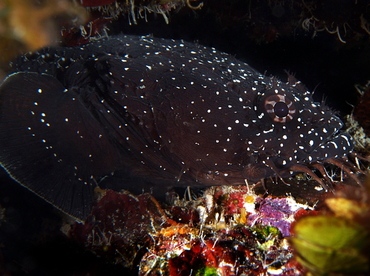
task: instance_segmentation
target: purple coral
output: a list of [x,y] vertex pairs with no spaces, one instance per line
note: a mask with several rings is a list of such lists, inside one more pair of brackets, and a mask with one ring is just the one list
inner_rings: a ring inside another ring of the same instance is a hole
[[257,198],[256,203],[256,213],[249,216],[248,219],[248,225],[254,225],[259,223],[264,225],[273,226],[279,229],[283,236],[286,237],[290,235],[290,226],[292,218],[296,211],[293,211],[291,206],[286,198],[274,198],[269,197],[265,198]]

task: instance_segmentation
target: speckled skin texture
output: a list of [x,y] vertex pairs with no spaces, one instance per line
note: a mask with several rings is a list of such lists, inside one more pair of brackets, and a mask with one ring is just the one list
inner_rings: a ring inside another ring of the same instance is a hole
[[328,107],[313,102],[311,95],[300,82],[290,76],[287,83],[263,75],[232,56],[214,49],[185,42],[134,36],[121,36],[95,42],[79,48],[50,48],[27,54],[12,64],[13,72],[0,86],[0,160],[3,167],[20,183],[67,213],[84,220],[92,207],[94,188],[120,175],[121,188],[134,187],[140,189],[139,178],[155,185],[229,185],[242,184],[246,181],[257,181],[273,175],[286,176],[292,171],[308,170],[306,164],[321,163],[328,159],[341,157],[352,151],[351,138],[346,134],[339,133],[343,123]]

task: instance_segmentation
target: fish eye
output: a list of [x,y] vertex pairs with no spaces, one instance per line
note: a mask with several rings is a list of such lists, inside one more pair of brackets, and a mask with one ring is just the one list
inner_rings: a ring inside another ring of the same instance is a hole
[[293,103],[289,98],[284,95],[279,94],[275,94],[270,96],[265,99],[264,103],[264,107],[267,113],[272,119],[275,122],[283,123],[288,122],[292,120],[295,113],[296,113],[296,109]]
[[287,116],[289,112],[289,109],[285,102],[277,102],[274,106],[274,112],[278,117],[282,118]]

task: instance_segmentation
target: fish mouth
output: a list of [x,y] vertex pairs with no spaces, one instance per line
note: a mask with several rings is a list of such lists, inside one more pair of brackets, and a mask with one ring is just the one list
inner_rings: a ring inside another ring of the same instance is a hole
[[305,173],[318,183],[327,191],[332,188],[337,179],[332,174],[328,173],[327,167],[338,168],[333,170],[341,173],[335,175],[342,175],[344,173],[349,177],[353,179],[357,184],[361,184],[360,180],[357,177],[358,173],[365,174],[365,172],[361,170],[357,164],[359,162],[351,162],[360,156],[352,152],[354,147],[352,138],[348,133],[338,132],[336,134],[331,136],[322,143],[306,154],[305,158],[291,162],[287,162],[287,164],[282,163],[282,159],[278,159],[268,158],[264,160],[264,164],[269,170],[273,174],[279,177],[282,182],[287,184],[284,179],[298,173]]
[[284,172],[289,170],[291,174],[301,172],[305,173],[320,184],[327,192],[333,185],[334,181],[333,175],[329,175],[326,168],[329,165],[337,168],[351,178],[358,184],[361,185],[361,181],[358,179],[357,174],[365,174],[365,172],[359,168],[359,166],[354,163],[349,158],[355,159],[359,157],[357,154],[353,153],[354,146],[352,137],[348,133],[340,132],[338,134],[332,136],[319,146],[309,153],[308,157],[301,161],[288,167]]
[[341,133],[332,136],[317,147],[311,151],[304,161],[307,162],[320,161],[325,160],[329,158],[338,158],[342,156],[346,156],[348,154],[352,152],[354,147],[352,137],[347,133]]

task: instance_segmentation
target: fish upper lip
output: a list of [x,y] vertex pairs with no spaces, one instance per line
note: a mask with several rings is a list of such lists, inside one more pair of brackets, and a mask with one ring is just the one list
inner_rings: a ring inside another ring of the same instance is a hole
[[319,146],[329,143],[327,142],[330,142],[340,137],[340,134],[345,133],[343,130],[340,129],[335,132],[333,132],[333,134],[329,136],[328,137],[328,138],[321,143],[320,142]]

